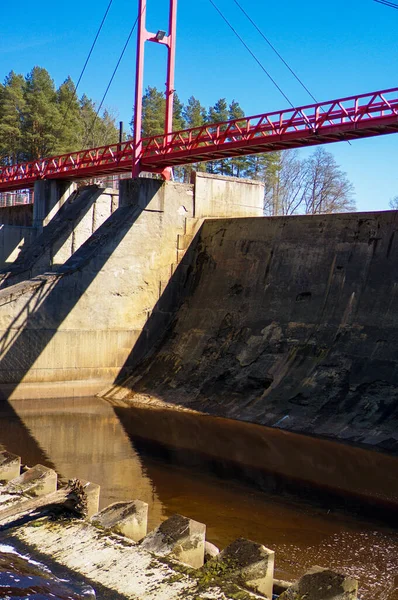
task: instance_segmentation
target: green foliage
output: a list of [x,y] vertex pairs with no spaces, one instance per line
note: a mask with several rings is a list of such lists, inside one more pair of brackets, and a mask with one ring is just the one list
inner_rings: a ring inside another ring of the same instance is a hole
[[[118,142],[119,136],[114,117],[107,109],[97,116],[96,104],[85,95],[78,99],[73,81],[69,76],[57,89],[49,73],[43,68],[37,66],[25,77],[11,71],[0,86],[0,164],[7,165],[85,148],[101,146]],[[263,182],[265,187],[264,202],[264,212],[271,215],[302,213],[312,214],[355,210],[352,185],[336,163],[332,155],[322,148],[317,148],[308,159],[301,160],[296,150],[267,153],[199,163],[174,168],[174,177],[180,181],[189,182],[193,171],[206,171],[210,173],[255,179]],[[230,140],[227,121],[234,120],[239,125],[244,124],[244,111],[234,98],[229,104],[226,98],[221,98],[207,109],[192,95],[185,105],[174,93],[173,118],[173,131],[197,127],[207,124],[224,123],[217,127],[226,132],[226,138]],[[154,87],[148,87],[143,97],[142,137],[164,134],[166,103],[165,94]],[[393,198],[390,204],[392,208],[398,208],[398,198]]]
[[54,83],[49,74],[46,70],[35,66],[26,78],[25,99],[25,104],[22,116],[22,149],[26,160],[31,160],[38,157],[47,156],[57,153],[60,147],[59,140],[62,118],[57,100],[57,96]]
[[13,164],[19,161],[21,157],[21,140],[22,134],[21,130],[22,116],[25,109],[25,92],[26,82],[22,75],[17,75],[12,70],[5,80],[4,85],[0,85],[0,158],[1,164]]
[[26,77],[11,72],[0,87],[0,164],[13,164],[38,158],[81,149],[85,146],[97,146],[118,142],[118,132],[112,115],[106,111],[97,117],[94,103],[85,95],[79,100],[76,94],[74,83],[69,76],[57,90],[53,80],[45,69],[35,66]]

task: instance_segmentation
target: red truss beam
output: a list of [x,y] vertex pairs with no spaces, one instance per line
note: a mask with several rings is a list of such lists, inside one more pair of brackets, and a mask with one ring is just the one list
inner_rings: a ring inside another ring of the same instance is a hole
[[[386,90],[280,111],[273,112],[216,124],[211,124],[163,135],[143,139],[139,157],[141,170],[160,172],[166,167],[273,151],[335,142],[398,132],[398,87]],[[133,140],[124,143],[111,145],[38,160],[23,164],[0,167],[0,191],[31,187],[37,179],[74,179],[94,177],[106,174],[130,171],[135,153]]]

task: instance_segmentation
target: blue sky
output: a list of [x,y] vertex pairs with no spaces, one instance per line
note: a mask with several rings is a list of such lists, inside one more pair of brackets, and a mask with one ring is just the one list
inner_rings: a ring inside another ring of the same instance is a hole
[[[398,44],[398,11],[369,0],[336,0],[332,3],[321,3],[309,0],[305,3],[289,0],[282,3],[273,3],[262,0],[240,0],[242,5],[308,87],[317,100],[321,101],[398,86],[397,74]],[[248,115],[286,108],[288,104],[216,12],[208,0],[179,0],[176,75],[176,89],[183,102],[192,94],[208,107],[221,97],[237,100]],[[69,74],[76,82],[109,0],[87,0],[73,3],[35,2],[22,0],[7,5],[6,18],[2,20],[0,44],[0,80],[11,70],[26,74],[36,65],[47,68],[58,86]],[[378,210],[388,208],[388,200],[398,194],[398,134],[352,142],[332,144],[327,147],[355,186],[357,206],[359,210]],[[113,4],[79,90],[99,103],[137,13],[138,0],[113,0]],[[216,0],[217,4],[255,53],[294,105],[312,103],[310,98],[242,14],[232,0]],[[134,91],[136,41],[133,37],[105,103],[125,125],[131,120]],[[147,60],[145,84],[164,88],[166,48],[147,43]],[[168,0],[148,0],[148,28],[154,31],[167,28]]]

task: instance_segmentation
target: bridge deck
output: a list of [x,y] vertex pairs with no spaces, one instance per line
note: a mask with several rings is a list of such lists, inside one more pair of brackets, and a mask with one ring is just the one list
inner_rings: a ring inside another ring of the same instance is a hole
[[[398,87],[385,90],[286,110],[263,114],[215,124],[208,124],[198,127],[143,139],[141,147],[137,149],[141,170],[161,170],[168,167],[206,161],[295,148],[395,133],[398,129]],[[28,188],[38,179],[82,179],[114,173],[131,172],[135,151],[134,144],[132,140],[119,144],[113,144],[97,148],[78,151],[59,156],[40,159],[26,163],[0,167],[0,191]]]

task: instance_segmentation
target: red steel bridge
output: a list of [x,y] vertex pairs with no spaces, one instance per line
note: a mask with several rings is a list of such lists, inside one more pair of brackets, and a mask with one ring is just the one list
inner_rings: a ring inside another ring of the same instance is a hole
[[[135,94],[134,139],[126,142],[73,152],[59,156],[38,159],[27,163],[0,167],[0,192],[34,187],[35,181],[45,179],[81,179],[127,172],[137,177],[141,171],[157,172],[168,178],[171,168],[175,166],[247,155],[315,145],[393,133],[398,131],[398,87],[390,89],[248,117],[215,124],[205,124],[199,127],[173,132],[172,127],[173,106],[177,0],[170,0],[169,23],[169,33],[160,30],[155,34],[146,30],[146,0],[139,0],[136,79]],[[153,42],[166,46],[168,52],[166,94],[165,134],[141,139],[144,56],[145,42]]]
[[[362,138],[398,132],[398,87],[386,90],[290,109],[263,114],[215,124],[208,124],[198,127],[143,139],[138,159],[141,171],[161,172],[167,167],[253,154]],[[0,168],[0,191],[32,187],[35,181],[41,179],[77,179],[126,172],[131,172],[133,160],[136,155],[135,142],[131,140],[120,144],[113,144]]]

